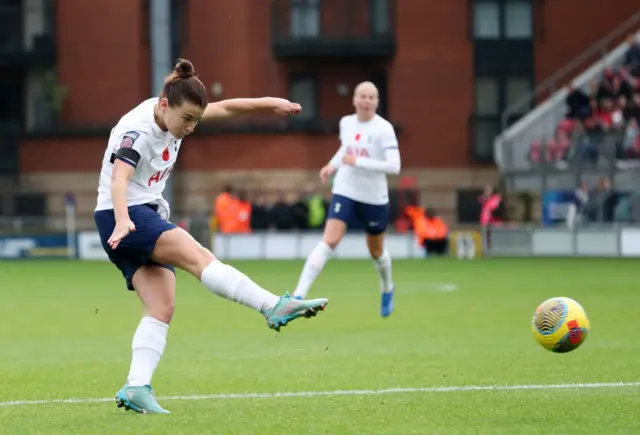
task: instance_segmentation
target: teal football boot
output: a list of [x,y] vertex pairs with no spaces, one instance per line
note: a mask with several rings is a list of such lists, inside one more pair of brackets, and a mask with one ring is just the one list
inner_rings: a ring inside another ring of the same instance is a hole
[[170,412],[162,408],[158,403],[154,396],[152,388],[150,385],[140,386],[130,386],[126,385],[116,394],[116,402],[118,407],[123,407],[127,410],[132,410],[139,413],[146,414],[169,414]]
[[267,320],[268,327],[280,332],[280,328],[285,326],[292,321],[300,317],[305,317],[307,318],[316,316],[318,312],[323,311],[328,303],[328,299],[323,298],[308,300],[301,300],[291,297],[288,292],[278,301],[273,309],[264,311],[263,314]]

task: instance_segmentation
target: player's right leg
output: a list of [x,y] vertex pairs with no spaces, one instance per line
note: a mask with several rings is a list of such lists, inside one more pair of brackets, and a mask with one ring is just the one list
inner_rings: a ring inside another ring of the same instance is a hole
[[294,292],[294,297],[298,299],[305,299],[311,287],[323,269],[330,255],[332,254],[344,235],[347,229],[347,225],[353,214],[354,207],[354,203],[351,199],[338,195],[333,195],[329,208],[328,218],[326,222],[322,240],[312,249],[307,258],[301,274]]
[[122,407],[141,413],[159,413],[164,414],[169,413],[159,405],[153,394],[151,383],[153,374],[164,352],[169,326],[174,312],[175,298],[175,276],[174,272],[160,265],[145,265],[136,270],[131,280],[132,285],[145,308],[145,315],[141,320],[134,335],[132,343],[132,359],[126,385],[117,393],[116,400],[118,407]]
[[269,327],[278,331],[290,322],[300,317],[313,317],[328,304],[328,299],[318,299],[306,301],[295,300],[287,295],[279,297],[259,286],[244,274],[236,269],[217,260],[211,252],[203,247],[188,233],[180,228],[175,228],[163,233],[158,239],[152,253],[152,259],[156,262],[163,264],[170,264],[188,272],[197,278],[213,293],[226,299],[234,301],[251,308],[263,314]]

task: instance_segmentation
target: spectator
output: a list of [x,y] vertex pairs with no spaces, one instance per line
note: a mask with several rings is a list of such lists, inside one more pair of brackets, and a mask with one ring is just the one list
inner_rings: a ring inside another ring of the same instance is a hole
[[438,216],[436,210],[428,208],[424,214],[426,222],[423,240],[423,246],[427,255],[446,255],[448,252],[449,243],[448,226],[440,216]]
[[502,196],[499,194],[494,192],[494,188],[490,185],[486,185],[483,195],[480,196],[479,201],[481,203],[480,222],[481,226],[489,226],[489,225],[502,222],[493,215],[500,206],[502,202]]
[[235,224],[237,213],[238,200],[235,194],[233,187],[229,185],[227,185],[222,193],[216,198],[214,208],[214,217],[212,225],[214,231],[218,230],[224,233],[232,231],[230,230]]
[[231,232],[240,233],[251,233],[251,223],[252,207],[251,203],[247,200],[245,191],[238,194],[237,201],[235,223],[235,225]]
[[592,79],[589,84],[589,88],[588,95],[590,102],[595,100],[595,101],[599,100],[597,95],[599,88],[600,82],[596,79]]
[[640,77],[640,45],[638,42],[638,37],[634,34],[629,36],[628,40],[629,48],[625,54],[624,62],[624,66],[629,69],[634,76]]
[[615,75],[612,80],[612,90],[615,97],[618,98],[622,96],[626,97],[627,99],[631,98],[634,91],[634,88],[630,82],[622,76],[622,71]]
[[575,203],[577,208],[578,213],[582,213],[586,204],[588,203],[589,199],[589,187],[586,182],[582,182],[579,187],[575,190],[576,199]]
[[437,254],[442,256],[448,252],[448,246],[449,232],[448,227],[442,218],[438,216],[436,211],[430,208],[425,211],[423,208],[417,205],[407,205],[404,210],[404,215],[409,218],[418,245],[423,247],[425,251],[425,255]]
[[616,105],[616,100],[612,98],[604,98],[601,102],[601,106],[597,112],[597,122],[601,130],[605,132],[622,129],[623,124],[623,117],[622,112]]
[[567,97],[566,103],[568,107],[567,118],[572,119],[578,119],[582,120],[587,118],[591,115],[590,98],[581,90],[570,86],[569,90],[569,94]]
[[629,210],[631,217],[631,221],[636,223],[640,222],[640,193],[632,193],[629,199]]
[[293,220],[292,208],[287,202],[284,192],[280,192],[276,201],[270,209],[270,220],[273,226],[277,230],[282,230],[286,231],[294,228]]
[[575,145],[576,157],[579,162],[597,163],[598,159],[598,150],[597,145],[587,133],[585,129],[585,125],[581,122],[576,122],[572,134],[573,142]]
[[616,96],[616,91],[614,88],[614,79],[616,76],[614,69],[610,67],[606,67],[603,73],[603,77],[598,86],[596,97],[597,101],[601,101],[604,99],[614,99]]
[[597,187],[594,192],[590,195],[592,199],[590,203],[590,220],[596,222],[601,222],[608,223],[613,222],[615,210],[618,200],[618,193],[612,188],[610,179],[607,177],[602,177],[598,179]]
[[637,136],[640,131],[638,127],[638,123],[634,117],[628,121],[625,131],[623,142],[623,149],[626,151],[632,148],[634,143]]
[[583,182],[575,191],[575,199],[569,206],[567,214],[567,224],[569,228],[573,228],[576,222],[582,220],[582,215],[589,200],[589,188],[587,184]]
[[308,210],[308,229],[318,229],[323,227],[325,222],[328,204],[323,195],[315,190],[312,185],[308,185],[306,191],[306,202]]
[[626,105],[623,111],[624,119],[627,121],[634,119],[640,124],[640,88],[634,92],[633,97]]
[[627,124],[623,141],[623,150],[626,156],[631,159],[636,159],[640,158],[640,130],[638,122],[636,118],[631,118]]
[[293,216],[293,223],[295,228],[301,230],[307,230],[309,226],[309,208],[307,202],[307,193],[304,191],[300,193],[299,198],[297,202],[293,204],[291,208]]
[[251,206],[252,211],[251,214],[251,223],[250,223],[252,230],[257,231],[263,231],[267,230],[270,226],[270,218],[264,195],[259,192]]

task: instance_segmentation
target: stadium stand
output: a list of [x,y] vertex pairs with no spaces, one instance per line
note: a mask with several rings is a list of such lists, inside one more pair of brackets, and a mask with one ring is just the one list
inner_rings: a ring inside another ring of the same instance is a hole
[[[562,171],[571,167],[612,162],[620,168],[639,163],[640,151],[638,115],[640,109],[640,67],[638,63],[640,56],[640,11],[619,26],[616,30],[570,62],[553,76],[542,82],[534,92],[509,108],[503,115],[503,131],[495,140],[495,160],[500,172],[508,178],[512,189],[539,189],[540,182],[532,183],[533,178],[526,179],[523,175],[542,168]],[[512,125],[508,125],[506,120],[532,101],[538,103],[533,109]],[[615,47],[614,41],[627,34],[627,39]],[[591,66],[585,69],[579,67],[590,61]]]
[[537,137],[533,139],[529,153],[529,160],[533,165],[554,163],[561,167],[574,163],[597,163],[603,159],[613,158],[617,160],[640,159],[640,135],[638,126],[640,121],[640,45],[633,36],[630,41],[623,63],[619,68],[607,67],[599,78],[592,80],[587,90],[571,87],[566,98],[567,116],[557,124],[554,136],[546,138]]
[[[549,198],[558,195],[574,198],[561,203],[571,205],[568,216],[558,216],[561,222],[601,223],[612,222],[640,222],[640,193],[638,189],[638,171],[632,169],[640,167],[640,10],[604,38],[573,59],[556,73],[539,84],[533,92],[507,109],[502,116],[502,132],[495,140],[495,160],[504,181],[506,194],[515,195],[519,192],[528,192],[545,208],[559,200]],[[526,105],[533,103],[534,108],[510,126],[508,121]]]

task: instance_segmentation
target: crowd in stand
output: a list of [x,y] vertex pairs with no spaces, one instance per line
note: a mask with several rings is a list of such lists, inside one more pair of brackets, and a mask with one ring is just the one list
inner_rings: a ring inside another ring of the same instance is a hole
[[[322,229],[325,223],[329,202],[327,197],[315,189],[311,184],[294,197],[283,192],[255,192],[252,198],[248,199],[245,192],[235,190],[232,186],[227,186],[216,198],[214,208],[211,214],[210,230],[228,234],[236,234],[267,231],[305,231]],[[411,203],[404,206],[397,220],[389,223],[389,230],[400,232],[412,232],[417,242],[430,255],[447,255],[449,247],[449,227],[433,208],[425,208]],[[349,230],[364,229],[351,224]],[[397,224],[405,221],[406,225]]]
[[270,195],[264,192],[256,192],[254,197],[249,200],[245,192],[234,190],[232,186],[227,186],[224,190],[216,199],[211,222],[211,229],[225,233],[248,233],[254,231],[276,230],[281,231],[321,229],[324,225],[327,212],[328,202],[322,194],[308,186],[294,198],[284,192],[271,192]]
[[587,90],[571,88],[566,101],[567,107],[566,118],[560,122],[556,129],[554,137],[542,140],[536,139],[531,145],[529,157],[532,163],[553,163],[560,167],[564,167],[573,163],[590,163],[597,164],[601,162],[632,160],[640,159],[640,44],[635,35],[629,38],[630,47],[626,53],[622,65],[617,68],[606,68],[600,78],[593,81]]

